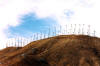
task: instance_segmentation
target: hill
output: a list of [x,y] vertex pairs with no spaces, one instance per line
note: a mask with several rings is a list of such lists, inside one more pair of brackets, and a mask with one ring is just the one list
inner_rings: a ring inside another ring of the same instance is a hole
[[0,51],[0,66],[100,66],[100,38],[88,36],[86,35],[60,35],[62,36],[58,36],[49,38],[36,41],[32,42],[27,45],[23,47],[9,47],[4,49]]

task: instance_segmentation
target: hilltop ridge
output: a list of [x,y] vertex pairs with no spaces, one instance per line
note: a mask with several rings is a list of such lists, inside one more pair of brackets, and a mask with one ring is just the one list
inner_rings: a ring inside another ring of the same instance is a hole
[[30,43],[23,47],[18,48],[16,47],[12,47],[8,48],[10,47],[4,49],[0,51],[0,66],[99,66],[100,64],[100,38],[88,36],[89,35],[59,35],[61,36],[57,36],[49,38],[36,41],[34,41]]

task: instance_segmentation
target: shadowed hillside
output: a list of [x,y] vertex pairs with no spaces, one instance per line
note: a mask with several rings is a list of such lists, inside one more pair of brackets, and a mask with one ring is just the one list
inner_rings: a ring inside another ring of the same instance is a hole
[[0,51],[0,66],[100,66],[100,38],[92,37],[85,35],[60,35],[62,36],[58,36],[50,38],[40,40],[32,42],[25,46],[21,48],[22,47],[17,48],[19,47],[9,47]]

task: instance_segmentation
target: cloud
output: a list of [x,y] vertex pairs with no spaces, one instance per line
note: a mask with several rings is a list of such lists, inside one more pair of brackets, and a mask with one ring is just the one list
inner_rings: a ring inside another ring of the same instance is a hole
[[[56,20],[59,23],[57,24],[63,25],[71,23],[79,24],[80,23],[89,24],[93,25],[95,29],[99,32],[100,32],[99,30],[100,14],[100,7],[99,9],[100,3],[99,5],[100,1],[98,0],[0,0],[0,44],[5,41],[8,37],[7,36],[7,32],[6,34],[5,30],[9,30],[9,26],[14,26],[14,27],[19,25],[21,24],[21,20],[20,18],[25,14],[27,14],[31,12],[35,13],[38,18],[42,18],[51,17],[51,18]],[[2,48],[3,46],[4,43],[2,44]]]
[[[57,21],[60,25],[71,24],[69,23],[76,24],[87,24],[85,25],[90,24],[92,26],[93,26],[92,28],[91,26],[92,32],[94,28],[97,32],[98,33],[100,33],[99,28],[100,22],[99,24],[100,20],[99,18],[100,16],[100,7],[99,9],[100,3],[99,5],[100,1],[98,0],[43,0],[39,2],[36,3],[38,4],[35,4],[35,8],[34,11],[39,18],[51,17]],[[96,35],[99,35],[100,36],[99,34]]]
[[0,48],[1,48],[5,47],[2,45],[5,44],[5,40],[8,38],[7,35],[9,33],[6,33],[6,30],[8,30],[9,26],[14,26],[12,27],[17,26],[21,23],[20,18],[22,15],[23,14],[27,14],[25,13],[29,12],[30,8],[28,7],[26,3],[28,3],[23,1],[25,0],[0,0],[0,45],[1,43]]

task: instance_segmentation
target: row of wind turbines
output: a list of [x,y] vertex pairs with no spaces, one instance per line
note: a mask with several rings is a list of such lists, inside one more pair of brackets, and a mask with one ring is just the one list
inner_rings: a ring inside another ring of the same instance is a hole
[[68,35],[73,34],[78,35],[82,34],[80,35],[85,35],[96,36],[96,31],[92,29],[90,25],[80,24],[76,25],[78,24],[70,24],[68,25],[62,26],[58,26],[48,27],[47,30],[36,33],[34,33],[31,37],[27,38],[23,37],[19,37],[17,36],[16,38],[12,38],[8,39],[7,44],[6,42],[6,47],[22,47],[26,45],[31,42],[43,39],[55,36],[62,35]]

